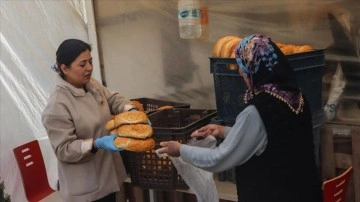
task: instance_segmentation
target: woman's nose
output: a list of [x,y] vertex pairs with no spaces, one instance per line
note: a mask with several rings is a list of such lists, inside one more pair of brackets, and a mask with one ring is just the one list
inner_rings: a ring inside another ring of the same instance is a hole
[[90,63],[88,62],[86,66],[87,71],[88,70],[92,70],[93,68],[93,67],[92,63]]

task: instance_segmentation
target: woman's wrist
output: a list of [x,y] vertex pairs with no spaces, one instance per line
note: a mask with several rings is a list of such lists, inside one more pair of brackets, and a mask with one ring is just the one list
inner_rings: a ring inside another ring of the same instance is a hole
[[130,108],[128,111],[138,111],[137,108],[133,107],[134,108]]
[[92,144],[92,148],[91,148],[90,152],[94,154],[98,151],[98,149],[95,144],[95,139]]

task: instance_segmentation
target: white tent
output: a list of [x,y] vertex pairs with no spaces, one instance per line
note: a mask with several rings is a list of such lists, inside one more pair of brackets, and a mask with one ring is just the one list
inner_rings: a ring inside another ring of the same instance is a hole
[[[300,6],[296,1],[278,0],[274,1],[260,0],[255,1],[221,0],[206,0],[209,11],[209,37],[204,40],[184,40],[179,38],[176,6],[177,0],[93,0],[0,0],[0,43],[1,47],[0,74],[0,114],[0,149],[0,177],[5,183],[5,192],[10,194],[12,201],[25,201],[20,175],[12,151],[17,146],[34,139],[40,139],[50,181],[53,185],[56,180],[56,160],[48,142],[46,133],[42,125],[40,116],[48,98],[54,87],[56,74],[49,67],[55,63],[55,52],[60,43],[67,38],[79,38],[93,45],[94,68],[94,77],[104,82],[110,88],[130,98],[147,97],[190,103],[192,108],[216,108],[213,79],[209,67],[209,58],[212,52],[212,47],[220,37],[228,35],[244,36],[258,32],[266,33],[276,41],[295,44],[308,44],[321,49],[329,46],[333,41],[326,15],[331,4],[336,3],[346,5],[357,1],[349,1],[303,0]],[[360,10],[359,5],[355,3],[353,10]]]
[[[32,1],[20,0],[14,1],[6,0],[0,2],[1,8],[1,29],[0,33],[1,47],[0,77],[1,87],[0,94],[1,100],[0,141],[1,153],[0,160],[1,164],[0,176],[5,185],[5,192],[11,195],[11,201],[26,201],[18,167],[11,149],[32,140],[39,139],[41,144],[47,168],[55,172],[48,172],[52,185],[56,179],[56,160],[48,141],[46,133],[41,121],[41,113],[54,86],[54,80],[56,76],[49,67],[55,63],[55,52],[60,43],[67,38],[78,38],[96,45],[95,28],[91,1]],[[101,80],[99,65],[97,65],[93,76]],[[94,61],[98,62],[95,48]]]

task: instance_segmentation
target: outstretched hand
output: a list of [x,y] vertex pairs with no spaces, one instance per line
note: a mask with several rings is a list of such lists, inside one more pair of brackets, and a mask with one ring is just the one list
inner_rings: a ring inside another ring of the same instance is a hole
[[191,137],[198,138],[204,138],[210,135],[215,136],[213,137],[223,138],[224,136],[224,126],[219,125],[215,124],[209,124],[205,126],[200,128],[200,129],[195,130],[191,135]]
[[158,153],[161,154],[166,154],[173,157],[179,157],[180,155],[180,150],[181,144],[179,142],[175,141],[169,141],[165,142],[160,142],[160,146],[162,146],[162,148],[158,149]]

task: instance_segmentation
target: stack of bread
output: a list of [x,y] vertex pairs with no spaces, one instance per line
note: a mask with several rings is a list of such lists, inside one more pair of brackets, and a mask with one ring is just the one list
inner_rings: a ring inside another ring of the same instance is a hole
[[285,55],[293,54],[298,53],[306,52],[308,51],[315,50],[309,45],[298,45],[288,44],[276,43],[276,44]]
[[213,57],[230,58],[235,58],[235,54],[234,51],[238,44],[241,42],[242,38],[235,36],[227,36],[223,37],[218,40],[217,41],[213,47]]
[[155,142],[152,137],[153,133],[153,129],[149,124],[148,118],[145,112],[141,111],[127,111],[129,112],[124,112],[114,116],[105,124],[105,128],[112,134],[116,134],[119,135],[115,138],[114,143],[115,146],[122,149],[135,152],[142,152],[150,150],[155,147]]
[[[217,41],[213,47],[213,57],[230,58],[235,58],[235,55],[234,50],[240,42],[241,42],[242,38],[235,36],[229,35],[231,36],[226,36],[219,39]],[[309,45],[295,45],[291,44],[275,43],[281,50],[285,55],[304,52],[313,50],[313,48]]]

